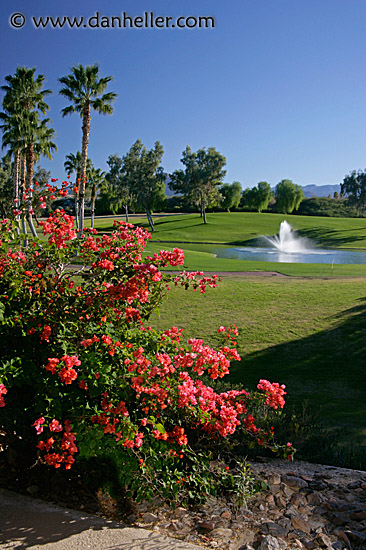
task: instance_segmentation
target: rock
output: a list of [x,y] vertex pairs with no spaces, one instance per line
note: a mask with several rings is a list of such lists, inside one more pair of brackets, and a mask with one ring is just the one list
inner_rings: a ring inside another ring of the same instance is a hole
[[350,514],[350,516],[351,520],[360,521],[366,520],[366,510],[361,510],[363,511],[357,511]]
[[[241,530],[238,543],[241,547],[248,547],[248,550],[252,548],[255,539],[255,535],[252,531],[248,530],[245,530],[243,534],[243,530]],[[237,549],[240,550],[240,549],[241,548]]]
[[280,487],[281,487],[281,492],[283,496],[289,499],[293,495],[294,491],[291,490],[287,485],[282,483]]
[[318,518],[311,516],[308,520],[308,524],[310,528],[311,531],[320,532],[324,528],[325,522],[322,517]]
[[313,512],[314,514],[322,516],[326,514],[327,513],[327,509],[322,506],[316,506],[313,510]]
[[351,544],[350,541],[348,537],[343,530],[343,529],[338,528],[334,530],[333,534],[337,536],[343,540],[349,548],[351,548]]
[[300,530],[306,533],[310,533],[310,527],[307,521],[306,521],[300,516],[295,516],[295,515],[291,517],[291,523],[293,528],[297,530]]
[[148,503],[146,501],[142,501],[142,502],[137,504],[136,507],[137,511],[140,513],[146,512],[148,509]]
[[267,535],[262,541],[259,547],[258,546],[258,550],[280,550],[280,545],[277,539],[271,535]]
[[198,523],[198,527],[203,530],[208,531],[212,531],[214,528],[215,530],[216,522],[214,521],[201,521]]
[[285,510],[284,515],[285,517],[290,518],[295,515],[295,516],[298,515],[298,512],[296,507],[292,505],[291,505]]
[[305,538],[303,538],[302,537],[301,542],[307,550],[314,550],[320,547],[311,539]]
[[361,480],[355,480],[357,481],[353,481],[349,483],[348,482],[347,488],[352,490],[357,489],[361,487]]
[[179,507],[174,510],[173,517],[178,519],[179,518],[185,517],[189,514],[187,510],[188,509],[186,509],[182,507]]
[[294,540],[293,538],[293,541],[298,547],[299,548],[302,550],[303,550],[304,546],[300,540],[295,538]]
[[320,479],[309,483],[309,487],[314,490],[318,491],[322,491],[326,489],[327,489],[328,485],[324,481]]
[[159,524],[159,528],[162,530],[167,530],[171,528],[173,524],[173,523],[169,521],[167,522],[163,522]]
[[231,529],[227,528],[216,528],[211,531],[210,536],[216,538],[231,539],[233,535],[233,531]]
[[343,514],[335,513],[333,513],[328,516],[334,525],[338,526],[342,526],[346,524],[349,518],[347,517]]
[[281,481],[281,476],[275,472],[268,477],[268,482],[270,486],[275,485],[280,485]]
[[315,537],[315,541],[323,548],[326,548],[331,546],[331,541],[329,537],[325,534],[324,533],[320,533]]
[[262,532],[266,534],[270,534],[274,536],[286,537],[287,536],[289,531],[287,528],[282,526],[277,523],[271,521],[267,521],[262,524]]
[[190,534],[185,537],[185,541],[194,543],[195,542],[197,541],[197,535],[195,533],[191,533],[193,534]]
[[294,494],[291,498],[290,502],[295,506],[305,506],[307,502],[307,501],[304,495],[298,493],[294,493]]
[[315,506],[320,505],[323,501],[323,499],[320,493],[316,492],[312,492],[306,496],[306,499],[309,505],[313,505]]
[[275,500],[276,506],[280,509],[284,509],[286,506],[286,502],[284,498],[280,497],[276,497]]
[[343,531],[350,541],[357,545],[364,545],[366,542],[366,533],[354,530],[345,530],[347,531]]
[[301,478],[299,477],[286,475],[282,475],[281,478],[282,482],[289,486],[289,487],[297,489],[306,488],[309,486],[308,483]]
[[150,512],[147,512],[142,514],[142,519],[144,523],[154,523],[158,522],[158,516]]

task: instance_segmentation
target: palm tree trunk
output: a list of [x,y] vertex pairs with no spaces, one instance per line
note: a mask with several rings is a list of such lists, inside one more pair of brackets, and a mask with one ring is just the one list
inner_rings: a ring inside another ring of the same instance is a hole
[[79,210],[78,212],[79,206],[79,193],[81,181],[81,177],[80,170],[78,170],[76,174],[76,182],[75,187],[77,188],[77,192],[75,194],[75,218],[76,228],[78,231],[79,227]]
[[[26,158],[23,156],[21,160],[21,168],[20,183],[20,187],[19,191],[20,193],[19,202],[19,206],[21,210],[21,217],[22,233],[27,236],[27,231],[25,215],[24,208],[23,208],[25,189],[26,164]],[[26,237],[22,244],[26,247],[28,244]]]
[[[14,205],[16,210],[19,210],[20,205],[19,188],[19,184],[21,164],[21,156],[20,149],[16,150],[14,165]],[[19,224],[20,221],[20,217],[17,213],[16,218],[16,219]],[[19,226],[17,226],[16,231],[19,236],[20,231]]]
[[30,195],[30,190],[32,187],[33,182],[34,164],[34,152],[33,143],[28,143],[26,150],[26,171],[27,169],[26,178],[26,190],[29,198],[27,200],[27,210],[26,217],[32,234],[36,239],[37,235],[33,222],[32,213],[32,207]]
[[84,108],[83,112],[82,135],[82,147],[81,170],[81,177],[79,193],[79,238],[82,236],[84,227],[84,219],[85,197],[86,170],[87,162],[88,142],[89,144],[90,126],[91,117],[90,114],[90,103],[87,102]]
[[91,228],[94,228],[94,224],[95,208],[96,192],[96,188],[95,184],[93,184],[91,194]]

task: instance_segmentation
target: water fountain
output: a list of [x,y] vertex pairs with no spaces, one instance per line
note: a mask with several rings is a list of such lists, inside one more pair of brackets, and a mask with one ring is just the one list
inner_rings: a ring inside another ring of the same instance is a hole
[[314,247],[309,239],[303,238],[297,235],[288,222],[285,219],[280,225],[279,234],[272,237],[264,237],[268,243],[275,248],[280,251],[286,253],[306,253],[306,251],[310,251]]
[[216,246],[213,251],[216,257],[221,258],[227,258],[243,260],[292,263],[318,263],[334,265],[335,264],[366,264],[366,252],[358,250],[348,250],[334,249],[328,250],[317,247],[315,243],[309,239],[299,236],[287,221],[281,221],[279,232],[276,236],[264,236],[257,240],[258,246],[234,247],[225,247],[218,249]]

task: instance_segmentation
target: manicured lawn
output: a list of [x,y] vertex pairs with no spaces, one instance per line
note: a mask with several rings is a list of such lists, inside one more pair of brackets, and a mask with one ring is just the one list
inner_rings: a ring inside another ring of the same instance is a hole
[[[212,251],[212,247],[204,243],[245,244],[256,244],[256,239],[262,235],[272,235],[277,233],[281,222],[285,219],[303,235],[314,240],[318,244],[324,247],[366,248],[366,219],[346,218],[327,218],[304,216],[286,216],[275,214],[239,213],[228,213],[208,214],[208,225],[203,224],[198,214],[167,216],[155,219],[155,230],[147,247],[147,254],[152,255],[162,249],[171,249],[175,246],[182,247],[186,254],[186,268],[192,270],[217,271],[277,271],[286,275],[331,277],[342,276],[366,276],[366,265],[349,265],[301,264],[249,261],[216,258]],[[112,229],[113,218],[97,218],[96,227],[104,232]],[[131,222],[148,227],[145,216],[131,217]]]
[[171,291],[166,302],[160,309],[160,319],[155,313],[151,319],[153,326],[163,330],[173,325],[184,328],[186,337],[200,337],[212,344],[218,342],[217,328],[222,324],[237,324],[240,333],[239,345],[242,361],[233,365],[230,379],[253,389],[260,378],[287,384],[289,403],[299,403],[305,399],[309,400],[310,407],[320,411],[323,419],[332,426],[344,426],[344,439],[366,444],[366,279],[334,279],[330,280],[247,278],[225,277],[219,287],[202,295],[178,288]]
[[[155,219],[155,229],[151,239],[155,241],[184,242],[206,242],[236,244],[247,244],[260,236],[277,234],[281,221],[286,220],[304,236],[310,238],[323,247],[362,248],[366,248],[366,218],[335,218],[257,213],[250,213],[234,212],[208,214],[208,225],[204,224],[198,214],[176,215],[171,215]],[[97,227],[107,229],[111,228],[113,218],[97,218]],[[145,217],[131,218],[131,223],[138,223],[149,228]]]
[[219,272],[248,271],[273,271],[292,276],[308,277],[328,277],[351,276],[366,276],[366,264],[362,265],[348,265],[334,264],[334,266],[327,264],[306,264],[251,261],[217,258],[210,252],[205,251],[205,245],[185,244],[174,244],[158,243],[149,241],[147,245],[146,250],[146,254],[150,256],[158,252],[162,249],[167,249],[171,250],[175,246],[182,248],[185,252],[185,269],[192,270],[198,270]]

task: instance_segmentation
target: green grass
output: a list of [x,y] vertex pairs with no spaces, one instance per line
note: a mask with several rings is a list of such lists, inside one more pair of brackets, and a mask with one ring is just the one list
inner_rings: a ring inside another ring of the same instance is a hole
[[[208,272],[212,271],[217,272],[254,271],[274,271],[288,276],[305,277],[329,277],[366,276],[366,265],[349,265],[334,264],[333,268],[330,264],[310,264],[249,261],[217,258],[211,253],[199,249],[201,245],[194,245],[168,244],[152,242],[147,243],[146,254],[150,256],[158,252],[162,249],[171,249],[175,246],[182,248],[185,252],[185,269],[192,270],[202,270]],[[206,247],[202,245],[203,250]]]
[[[272,235],[278,233],[281,221],[286,220],[302,235],[315,240],[321,247],[366,248],[366,218],[336,218],[257,213],[232,212],[234,213],[212,213],[207,216],[208,224],[204,224],[198,214],[171,215],[155,219],[155,230],[152,234],[152,241],[185,242],[240,244],[248,244],[261,235]],[[110,229],[112,225],[112,218],[97,218],[97,226],[106,230]],[[131,219],[132,223],[138,223],[148,228],[145,216]]]
[[[313,240],[323,247],[366,248],[366,220],[355,218],[325,218],[305,216],[287,216],[275,214],[241,213],[219,213],[207,215],[209,224],[205,225],[197,214],[163,216],[155,219],[155,230],[147,247],[147,254],[151,255],[162,248],[169,249],[178,246],[184,250],[186,255],[186,268],[192,270],[217,271],[277,271],[286,275],[297,276],[332,277],[343,276],[366,276],[366,265],[340,265],[314,264],[298,264],[271,262],[260,262],[215,258],[211,246],[204,243],[241,244],[255,244],[256,239],[262,235],[272,235],[277,233],[281,222],[285,219],[303,235]],[[96,227],[104,232],[112,229],[113,218],[97,218]],[[131,222],[149,228],[145,217],[131,217]]]
[[230,380],[253,389],[260,378],[287,384],[289,404],[299,404],[305,399],[309,400],[310,408],[321,411],[321,418],[330,425],[344,427],[344,442],[366,443],[366,292],[364,279],[319,280],[305,279],[257,279],[225,277],[218,289],[211,289],[204,295],[173,288],[160,311],[160,318],[154,314],[151,321],[156,328],[165,329],[173,325],[185,328],[185,337],[202,337],[210,344],[218,343],[217,329],[220,325],[237,324],[240,332],[239,345],[242,361],[233,365]]

